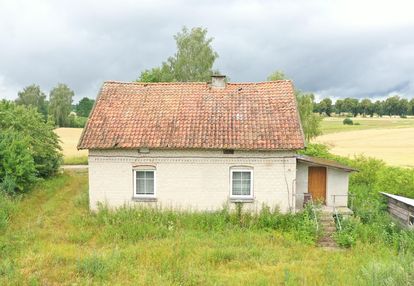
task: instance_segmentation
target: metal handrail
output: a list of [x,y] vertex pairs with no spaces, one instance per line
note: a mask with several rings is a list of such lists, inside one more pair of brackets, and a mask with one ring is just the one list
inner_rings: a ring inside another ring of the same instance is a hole
[[310,201],[311,199],[312,208],[314,215],[315,222],[316,226],[316,231],[319,231],[319,225],[317,217],[315,208],[312,196],[311,194],[311,198]]
[[336,205],[333,205],[333,209],[335,216],[335,218],[337,222],[339,229],[340,230],[342,230],[342,228],[340,220],[339,215],[335,206]]
[[347,202],[349,197],[350,198],[351,198],[349,207],[351,210],[353,206],[353,202],[355,195],[353,194],[349,194],[349,193],[347,194],[341,194],[331,195],[333,198],[334,204],[335,202],[335,197],[347,197]]

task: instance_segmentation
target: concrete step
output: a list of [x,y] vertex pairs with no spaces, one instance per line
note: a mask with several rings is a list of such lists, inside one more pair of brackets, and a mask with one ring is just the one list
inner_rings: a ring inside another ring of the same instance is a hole
[[335,230],[337,230],[335,226],[331,226],[329,227],[324,227],[323,229],[324,233],[333,233],[337,231]]
[[323,237],[319,238],[318,244],[320,247],[327,248],[336,248],[338,247],[332,236],[336,231],[336,224],[334,219],[332,215],[328,214],[323,214],[319,219],[319,223],[323,232]]
[[324,236],[320,238],[319,241],[320,242],[334,242],[333,238],[330,236]]
[[336,243],[334,242],[330,243],[323,243],[319,244],[320,247],[327,248],[336,248],[338,247]]
[[319,219],[320,222],[335,222],[335,220],[331,219]]
[[330,217],[332,218],[319,218],[320,221],[334,221],[334,218]]
[[337,247],[337,243],[334,241],[332,237],[328,236],[326,236],[322,237],[318,242],[318,245],[322,247]]
[[335,227],[337,225],[332,222],[329,223],[320,223],[319,225],[322,227],[333,227],[331,226]]

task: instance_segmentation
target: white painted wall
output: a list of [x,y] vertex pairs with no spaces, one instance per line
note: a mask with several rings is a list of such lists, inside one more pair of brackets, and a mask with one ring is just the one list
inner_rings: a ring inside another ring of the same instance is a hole
[[[135,150],[89,150],[89,182],[90,206],[92,210],[96,210],[98,202],[106,203],[113,208],[124,205],[137,204],[133,199],[133,166],[150,165],[156,167],[156,189],[157,203],[163,207],[197,210],[212,210],[219,209],[229,202],[230,188],[230,168],[238,166],[247,166],[253,168],[253,184],[254,202],[246,204],[246,208],[257,211],[265,204],[271,207],[278,207],[285,212],[294,207],[292,192],[296,175],[296,160],[293,152],[283,152],[235,151],[235,154],[222,154],[221,150],[214,151],[196,150],[150,150],[150,154],[142,154]],[[155,204],[146,202],[140,204]]]
[[[332,168],[327,168],[327,206],[347,207],[348,197],[346,196],[348,192],[349,172],[344,171],[340,169]],[[335,205],[334,202],[333,195],[341,195],[335,197]]]
[[[339,169],[335,168],[327,167],[327,183],[326,189],[327,193],[326,198],[326,206],[334,206],[333,195],[342,195],[335,197],[335,206],[340,207],[347,207],[347,200],[349,176],[349,172]],[[303,194],[308,192],[308,167],[313,165],[303,162],[299,162],[297,165],[296,196],[296,208],[301,209],[303,205]]]
[[305,193],[308,193],[308,165],[301,163],[297,163],[296,178],[296,190],[295,194],[296,200],[296,209],[300,210],[301,209],[303,208],[304,196]]

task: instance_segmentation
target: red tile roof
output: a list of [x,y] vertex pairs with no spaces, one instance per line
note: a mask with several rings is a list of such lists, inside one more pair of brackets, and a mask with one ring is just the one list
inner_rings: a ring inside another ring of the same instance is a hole
[[78,145],[79,149],[147,148],[170,149],[228,149],[251,150],[294,150],[304,148],[304,137],[300,123],[292,82],[287,80],[256,83],[228,83],[224,89],[213,88],[207,83],[165,83],[109,82],[104,83]]

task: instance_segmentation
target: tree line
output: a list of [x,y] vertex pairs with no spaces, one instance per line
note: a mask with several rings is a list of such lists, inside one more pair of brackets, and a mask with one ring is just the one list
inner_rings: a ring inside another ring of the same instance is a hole
[[408,115],[414,115],[414,99],[408,100],[397,95],[381,100],[371,101],[371,99],[366,98],[361,100],[354,98],[337,99],[334,104],[330,98],[324,98],[319,102],[314,104],[313,111],[322,115],[330,116],[333,114],[341,115],[342,114],[352,114],[354,117],[359,115],[372,117],[376,115],[381,117],[385,115],[390,116],[396,116],[405,117]]
[[63,127],[83,127],[85,124],[95,100],[85,97],[80,100],[78,104],[74,105],[73,104],[74,91],[65,84],[59,84],[50,91],[49,96],[49,100],[47,100],[46,94],[42,91],[39,85],[33,84],[26,87],[21,91],[18,92],[18,96],[15,102],[18,105],[22,105],[33,108],[42,115],[44,121],[52,120],[56,126]]

